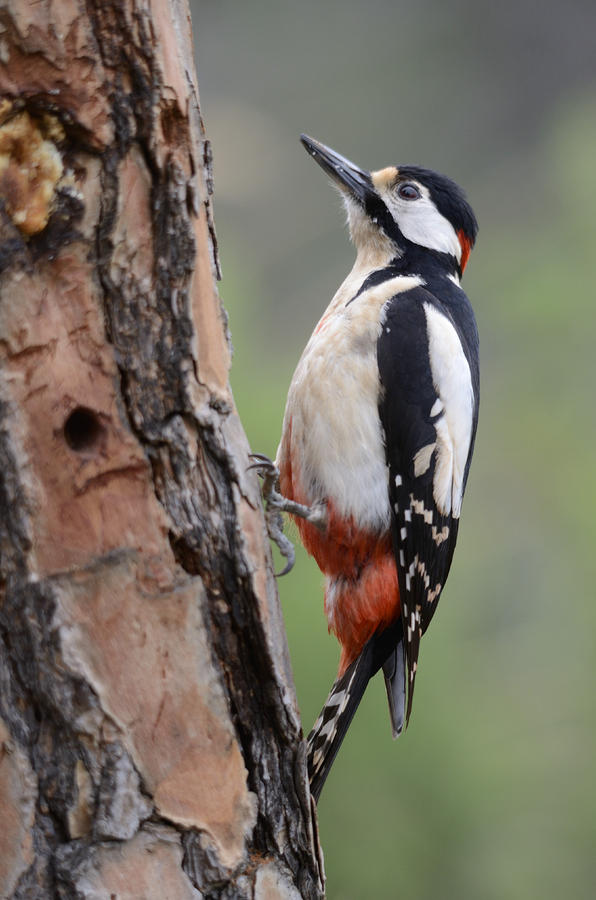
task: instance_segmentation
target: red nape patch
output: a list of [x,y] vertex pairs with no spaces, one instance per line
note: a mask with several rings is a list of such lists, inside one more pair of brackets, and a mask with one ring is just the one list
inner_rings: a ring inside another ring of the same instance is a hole
[[460,229],[457,233],[462,252],[460,266],[461,273],[463,273],[468,261],[473,244],[472,240],[465,235],[464,231]]

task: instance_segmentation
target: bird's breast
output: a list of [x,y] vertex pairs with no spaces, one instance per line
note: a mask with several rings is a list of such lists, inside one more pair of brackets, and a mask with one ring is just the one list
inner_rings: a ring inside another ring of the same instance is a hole
[[359,287],[365,279],[365,274],[358,278],[350,277],[341,287],[315,329],[298,364],[289,391],[278,461],[282,477],[282,492],[310,504],[322,500],[330,500],[337,515],[354,521],[364,530],[381,533],[390,529],[390,519],[384,439],[378,411],[380,385],[377,357],[377,343],[383,323],[383,307],[397,293],[420,284],[420,278],[399,276],[392,278],[359,294]]

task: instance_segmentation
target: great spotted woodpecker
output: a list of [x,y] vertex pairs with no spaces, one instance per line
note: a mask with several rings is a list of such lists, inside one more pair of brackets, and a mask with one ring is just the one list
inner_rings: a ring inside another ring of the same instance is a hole
[[477,234],[477,221],[460,188],[446,177],[417,166],[390,167],[368,173],[321,143],[303,134],[301,143],[341,190],[358,258],[318,323],[300,359],[289,390],[281,440],[276,460],[281,496],[276,505],[294,513],[303,543],[325,576],[325,610],[329,626],[342,644],[338,678],[309,737],[309,766],[312,792],[316,800],[369,679],[382,667],[387,690],[393,736],[397,738],[410,717],[421,638],[433,617],[451,564],[477,425],[479,392],[478,337],[473,310],[459,283]]

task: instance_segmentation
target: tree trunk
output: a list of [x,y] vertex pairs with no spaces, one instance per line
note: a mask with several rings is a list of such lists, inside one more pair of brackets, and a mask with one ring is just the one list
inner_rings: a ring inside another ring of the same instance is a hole
[[247,470],[248,448],[228,386],[229,349],[225,317],[215,289],[217,254],[210,204],[210,153],[200,117],[186,0],[15,0],[0,6],[0,450],[0,894],[12,898],[227,898],[322,897],[322,870],[306,772],[304,746],[256,479]]

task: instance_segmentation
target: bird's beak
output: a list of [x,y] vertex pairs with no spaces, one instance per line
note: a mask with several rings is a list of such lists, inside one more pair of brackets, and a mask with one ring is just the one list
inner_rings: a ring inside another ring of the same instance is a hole
[[370,173],[363,170],[347,159],[323,144],[302,133],[300,138],[307,151],[323,169],[327,173],[332,177],[339,187],[346,191],[356,200],[364,206],[369,198],[375,193],[371,178]]

